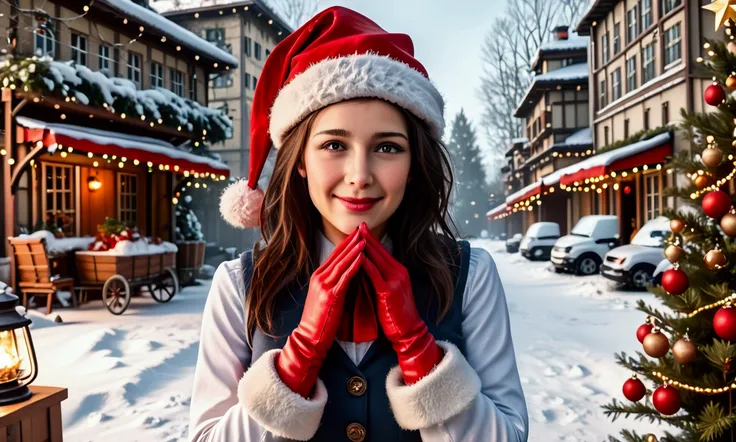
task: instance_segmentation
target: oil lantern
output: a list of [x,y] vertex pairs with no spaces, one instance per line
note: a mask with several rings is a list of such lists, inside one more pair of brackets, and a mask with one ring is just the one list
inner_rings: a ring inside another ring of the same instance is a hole
[[4,284],[0,283],[0,406],[23,401],[30,398],[32,394],[28,386],[37,377],[37,360],[29,328],[32,321],[18,313],[15,308],[19,298],[10,292],[8,287],[3,288]]

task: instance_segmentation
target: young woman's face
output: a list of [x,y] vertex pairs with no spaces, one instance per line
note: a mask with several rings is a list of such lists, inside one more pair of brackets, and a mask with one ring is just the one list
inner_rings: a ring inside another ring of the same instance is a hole
[[406,121],[400,111],[389,103],[376,99],[361,99],[337,103],[325,108],[316,116],[309,134],[303,158],[303,164],[299,166],[299,173],[306,178],[311,200],[322,216],[324,233],[334,244],[340,241],[364,221],[378,238],[384,234],[387,221],[400,205],[408,180],[411,160]]

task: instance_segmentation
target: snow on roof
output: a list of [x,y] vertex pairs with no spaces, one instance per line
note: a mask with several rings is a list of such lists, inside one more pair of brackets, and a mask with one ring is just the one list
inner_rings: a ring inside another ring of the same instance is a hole
[[506,203],[510,203],[529,192],[541,186],[542,184],[542,180],[537,180],[537,181],[517,191],[510,195],[506,199]]
[[486,217],[494,216],[503,212],[506,211],[507,206],[505,202],[503,202],[486,213]]
[[238,60],[232,55],[203,39],[181,26],[162,16],[156,12],[139,5],[130,0],[97,0],[110,6],[115,9],[119,10],[122,14],[147,24],[174,39],[188,46],[203,55],[211,57],[220,62],[234,66],[238,66]]
[[591,145],[593,142],[592,136],[592,132],[590,128],[584,128],[574,133],[565,139],[563,144],[568,146],[579,145]]
[[583,170],[601,166],[607,166],[619,160],[648,150],[661,145],[669,141],[671,136],[669,132],[665,132],[647,140],[637,142],[629,145],[591,156],[587,159],[558,170],[542,178],[544,185],[551,186],[559,183],[560,179],[563,175],[571,175]]
[[572,80],[588,78],[588,63],[578,63],[548,72],[534,77],[530,90],[534,85],[534,83],[542,81],[567,80]]
[[571,34],[569,39],[565,40],[555,40],[544,43],[539,47],[539,51],[559,51],[583,49],[587,48],[589,40],[589,37],[582,37],[575,34]]
[[16,120],[18,124],[28,128],[42,129],[47,128],[56,133],[77,139],[88,140],[100,145],[114,144],[123,148],[137,149],[161,154],[173,158],[185,160],[195,163],[204,164],[217,169],[227,170],[229,166],[219,161],[182,150],[165,141],[153,138],[90,128],[72,125],[45,122],[21,116],[17,116]]

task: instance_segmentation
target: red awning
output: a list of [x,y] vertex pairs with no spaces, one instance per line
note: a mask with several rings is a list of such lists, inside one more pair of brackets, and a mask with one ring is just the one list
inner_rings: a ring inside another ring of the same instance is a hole
[[525,200],[533,196],[541,194],[543,185],[541,180],[539,180],[529,185],[510,195],[506,199],[506,205],[510,207],[517,203]]
[[24,117],[17,117],[16,121],[21,126],[24,142],[35,143],[40,141],[51,151],[55,150],[58,144],[71,147],[78,151],[100,155],[116,155],[131,160],[137,160],[144,164],[151,162],[156,166],[161,165],[168,165],[171,172],[182,174],[186,172],[202,174],[210,173],[222,179],[228,177],[230,173],[228,166],[220,161],[191,153],[177,148],[173,145],[164,141],[152,138],[63,124],[45,122]]
[[573,185],[577,182],[579,184],[590,178],[597,178],[615,172],[651,164],[664,163],[667,156],[672,155],[673,145],[670,133],[663,133],[650,139],[592,156],[585,160],[567,167],[561,171],[560,184],[565,185]]

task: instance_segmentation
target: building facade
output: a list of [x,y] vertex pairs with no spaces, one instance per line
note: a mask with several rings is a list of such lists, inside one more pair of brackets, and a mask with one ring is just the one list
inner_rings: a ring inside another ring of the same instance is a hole
[[239,67],[231,71],[213,75],[209,80],[209,98],[210,107],[226,112],[233,122],[233,137],[212,148],[230,165],[233,176],[247,176],[249,151],[249,132],[250,110],[255,89],[265,62],[273,48],[277,44],[292,32],[289,26],[260,0],[249,0],[224,5],[163,12],[167,18],[185,27],[195,34],[233,54],[239,61]]

